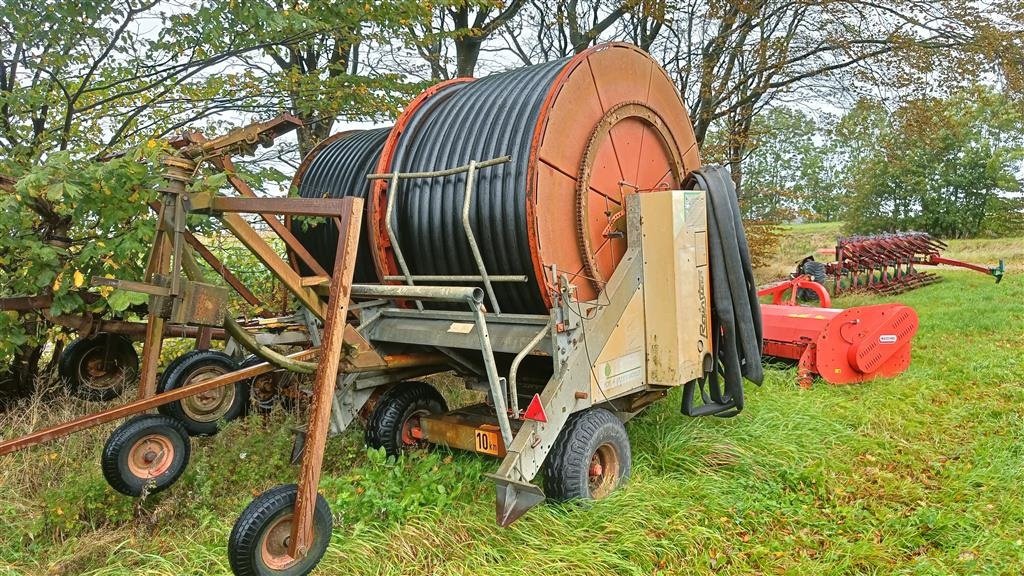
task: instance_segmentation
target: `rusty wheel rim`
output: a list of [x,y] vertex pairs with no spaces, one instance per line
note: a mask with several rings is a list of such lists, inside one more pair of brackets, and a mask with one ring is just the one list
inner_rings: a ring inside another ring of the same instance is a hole
[[174,446],[170,439],[160,434],[150,434],[141,438],[133,444],[129,452],[128,467],[131,473],[138,478],[155,478],[165,473],[170,468],[175,456]]
[[[185,398],[181,402],[182,410],[190,419],[200,422],[214,422],[220,419],[233,404],[236,392],[234,385],[227,385]],[[183,386],[190,386],[224,374],[227,370],[217,367],[205,367],[193,374]]]
[[265,532],[260,544],[260,554],[263,564],[274,570],[284,570],[293,565],[296,561],[288,552],[291,535],[293,513],[287,512],[273,521]]
[[278,388],[275,374],[269,373],[254,378],[250,383],[250,397],[260,407],[266,409],[271,409],[278,393]]
[[620,459],[617,449],[610,443],[605,443],[598,447],[591,458],[588,470],[588,486],[590,494],[593,499],[600,499],[605,497],[613,491],[618,482],[620,467]]
[[116,355],[110,355],[105,348],[96,348],[86,353],[80,362],[78,371],[79,381],[91,388],[98,390],[108,390],[123,384],[125,377],[125,368],[117,361],[121,359]]
[[420,419],[422,416],[429,415],[429,410],[422,409],[413,412],[405,421],[402,426],[401,433],[401,441],[403,445],[412,447],[419,444],[420,440],[413,435],[413,431],[420,428]]

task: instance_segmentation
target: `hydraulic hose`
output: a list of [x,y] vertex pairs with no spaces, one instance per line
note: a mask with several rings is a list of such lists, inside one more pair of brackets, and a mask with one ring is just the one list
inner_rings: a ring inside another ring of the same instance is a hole
[[[714,356],[710,366],[705,366],[705,377],[685,384],[681,411],[688,416],[707,416],[731,417],[739,413],[744,407],[743,378],[759,385],[763,382],[763,368],[761,362],[762,332],[761,314],[748,246],[741,218],[735,187],[726,167],[705,167],[690,174],[685,188],[705,190],[708,209],[708,244],[712,298],[712,333],[714,337]],[[699,388],[702,404],[694,406],[694,396]]]

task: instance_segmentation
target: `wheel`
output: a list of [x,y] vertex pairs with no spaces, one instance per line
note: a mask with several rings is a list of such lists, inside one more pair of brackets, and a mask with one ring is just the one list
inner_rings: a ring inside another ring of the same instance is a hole
[[[246,381],[250,392],[250,405],[260,413],[266,414],[272,410],[279,400],[278,387],[278,379],[279,375],[274,372],[270,372],[265,374],[251,378]],[[238,365],[238,369],[246,368],[265,362],[261,358],[255,355],[249,355]]]
[[[249,400],[249,387],[247,381],[239,381],[232,385],[224,386],[163,405],[158,408],[161,413],[181,421],[191,435],[214,435],[218,430],[219,420],[229,421],[244,415]],[[175,359],[164,372],[158,384],[157,391],[161,393],[197,383],[237,370],[237,364],[232,358],[222,352],[210,350],[193,350]]]
[[[827,279],[826,274],[826,268],[824,263],[811,260],[808,260],[801,265],[801,272],[810,276],[813,281],[824,286]],[[798,291],[798,299],[802,301],[817,301],[819,296],[812,290],[801,288]]]
[[233,573],[237,576],[265,576],[269,575],[296,576],[308,574],[322,558],[331,539],[332,521],[329,506],[322,495],[317,494],[313,518],[313,542],[305,556],[297,561],[288,555],[294,505],[297,494],[297,487],[294,483],[269,489],[253,500],[236,521],[229,538],[228,548],[229,562]]
[[143,414],[124,423],[113,432],[105,444],[101,458],[101,464],[104,476],[112,488],[126,495],[138,496],[144,493],[153,494],[162,491],[174,483],[187,467],[190,455],[190,443],[188,434],[183,425],[175,419],[156,414]]
[[605,497],[628,480],[631,470],[631,449],[627,433],[623,424],[616,416],[607,410],[599,408],[592,408],[571,415],[555,442],[544,464],[546,496],[557,501],[564,501],[576,499],[599,499]]
[[418,445],[420,441],[411,434],[418,425],[419,416],[443,413],[447,411],[447,404],[439,392],[429,384],[417,381],[396,384],[383,394],[377,403],[367,423],[365,437],[367,445],[373,448],[384,448],[389,456],[397,456],[401,451]]
[[58,374],[73,395],[88,401],[107,401],[117,398],[124,390],[126,383],[137,375],[139,367],[139,358],[130,340],[124,336],[106,333],[102,333],[87,337],[74,339],[64,350],[58,364]]

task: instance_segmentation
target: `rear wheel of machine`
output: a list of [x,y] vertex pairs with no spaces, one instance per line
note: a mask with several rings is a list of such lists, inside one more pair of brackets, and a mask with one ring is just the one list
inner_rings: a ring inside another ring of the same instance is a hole
[[178,420],[161,415],[144,414],[127,421],[115,430],[107,440],[101,456],[101,464],[105,480],[117,491],[130,496],[139,496],[144,492],[151,494],[164,490],[175,482],[187,467],[190,455],[190,443],[187,431]]
[[[824,263],[810,260],[801,264],[801,269],[802,273],[810,276],[813,281],[824,286],[827,279],[826,272],[826,268]],[[802,288],[798,290],[798,299],[802,301],[817,301],[819,296],[812,290]]]
[[439,392],[429,384],[417,381],[397,384],[387,391],[378,401],[367,423],[365,436],[366,444],[373,448],[384,448],[389,456],[397,456],[401,451],[417,446],[421,442],[411,433],[419,424],[419,417],[427,415],[447,412],[447,404]]
[[544,464],[545,481],[545,491],[548,497],[558,501],[578,499],[601,499],[627,481],[631,471],[631,449],[627,433],[623,424],[616,416],[607,410],[599,408],[593,408],[571,415],[552,448]]
[[[161,413],[181,421],[191,435],[207,436],[217,433],[219,420],[229,421],[244,415],[249,399],[249,386],[247,381],[240,381],[230,385],[224,386],[163,405],[158,408]],[[232,358],[222,352],[210,350],[193,350],[175,359],[164,372],[156,389],[161,393],[191,385],[237,370],[238,366]]]
[[298,576],[310,573],[323,556],[329,543],[332,529],[332,520],[329,506],[322,495],[317,494],[313,518],[313,543],[303,559],[292,559],[288,553],[292,526],[293,510],[297,495],[297,487],[294,483],[271,488],[252,501],[236,522],[229,537],[228,550],[231,569],[236,576]]
[[126,384],[138,372],[139,358],[130,340],[124,336],[106,333],[101,333],[88,337],[75,339],[66,347],[61,355],[58,367],[59,376],[74,396],[89,401],[107,401],[117,398],[124,390]]

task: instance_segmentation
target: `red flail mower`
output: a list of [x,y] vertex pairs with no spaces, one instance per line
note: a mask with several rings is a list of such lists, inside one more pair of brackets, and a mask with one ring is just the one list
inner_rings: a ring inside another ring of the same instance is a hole
[[901,232],[885,234],[838,238],[836,247],[820,250],[824,254],[834,254],[835,262],[815,262],[811,256],[799,263],[797,274],[810,274],[816,282],[823,283],[830,278],[834,295],[849,291],[867,291],[885,294],[895,294],[940,281],[942,277],[917,267],[945,265],[964,268],[993,276],[997,283],[1002,279],[1006,267],[1001,259],[996,267],[988,267],[943,257],[941,252],[949,247],[945,243],[923,232]]
[[[918,318],[913,308],[900,304],[882,304],[841,309],[829,308],[831,301],[825,288],[805,274],[758,290],[758,296],[772,296],[772,303],[761,305],[763,328],[763,355],[798,362],[798,385],[809,389],[815,375],[834,385],[854,384],[880,377],[894,377],[909,368],[911,344],[918,327]],[[798,296],[815,295],[822,307],[801,306],[797,304]]]

